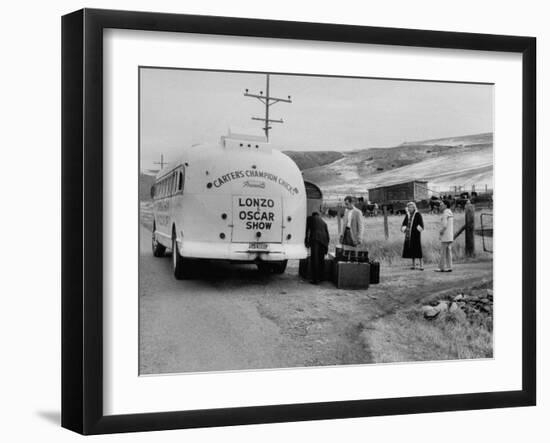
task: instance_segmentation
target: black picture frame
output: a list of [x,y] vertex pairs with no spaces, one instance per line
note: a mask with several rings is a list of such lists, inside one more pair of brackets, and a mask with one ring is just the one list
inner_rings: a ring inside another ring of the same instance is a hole
[[[95,434],[310,420],[524,406],[535,405],[536,401],[536,54],[536,38],[525,37],[417,30],[221,17],[83,9],[64,16],[62,20],[62,426],[83,434]],[[522,112],[523,205],[522,320],[522,388],[516,391],[478,393],[299,404],[290,404],[106,416],[103,412],[102,273],[103,165],[103,30],[108,28],[324,41],[507,52],[522,54],[523,83]]]

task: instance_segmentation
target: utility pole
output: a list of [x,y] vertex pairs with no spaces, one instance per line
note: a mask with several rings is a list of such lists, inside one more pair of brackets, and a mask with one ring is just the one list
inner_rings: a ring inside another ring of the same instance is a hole
[[164,162],[164,158],[163,154],[161,154],[161,158],[160,162],[154,162],[154,164],[156,164],[160,165],[160,170],[162,170],[167,163]]
[[283,119],[269,119],[269,110],[270,106],[276,103],[281,102],[292,103],[290,94],[287,99],[275,97],[270,96],[270,74],[266,74],[266,92],[265,96],[261,90],[259,94],[251,94],[247,88],[245,91],[244,96],[249,97],[256,98],[265,105],[265,117],[252,117],[250,119],[264,122],[264,126],[263,128],[267,138],[269,141],[269,130],[273,128],[269,125],[272,123],[283,123]]

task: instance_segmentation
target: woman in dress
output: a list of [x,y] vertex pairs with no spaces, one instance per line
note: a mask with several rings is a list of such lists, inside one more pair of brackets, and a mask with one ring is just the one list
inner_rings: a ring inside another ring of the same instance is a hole
[[[407,205],[407,213],[403,221],[401,230],[405,235],[403,250],[403,258],[408,258],[412,259],[412,269],[424,270],[423,265],[423,258],[421,242],[421,233],[424,229],[424,225],[422,216],[418,211],[415,203],[410,201]],[[417,269],[416,265],[417,259],[419,265]]]

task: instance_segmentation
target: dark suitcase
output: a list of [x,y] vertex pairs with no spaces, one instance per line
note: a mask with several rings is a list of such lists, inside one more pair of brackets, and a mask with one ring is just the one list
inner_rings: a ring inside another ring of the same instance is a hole
[[380,281],[380,263],[377,261],[371,261],[369,262],[370,266],[370,284],[378,284]]
[[333,283],[340,289],[366,289],[369,287],[370,279],[370,264],[368,263],[334,261],[333,278]]
[[[309,280],[312,278],[311,261],[309,256],[306,258],[300,260],[299,265],[299,275],[304,279]],[[331,253],[327,257],[326,255],[324,262],[324,271],[323,275],[321,279],[323,281],[328,280],[329,282],[332,278],[332,269],[334,257]]]

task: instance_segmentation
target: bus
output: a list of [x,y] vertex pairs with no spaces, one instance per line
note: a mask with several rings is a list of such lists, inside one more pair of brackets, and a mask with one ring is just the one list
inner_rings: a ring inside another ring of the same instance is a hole
[[177,280],[189,277],[189,266],[193,260],[224,260],[239,263],[255,263],[261,272],[284,274],[289,259],[304,259],[308,255],[304,244],[307,204],[305,187],[301,172],[292,159],[278,150],[272,149],[264,136],[229,131],[228,135],[221,138],[219,143],[197,145],[184,149],[180,159],[159,171],[151,191],[153,203],[152,249],[154,257],[163,257],[167,249],[171,250],[173,274]]

